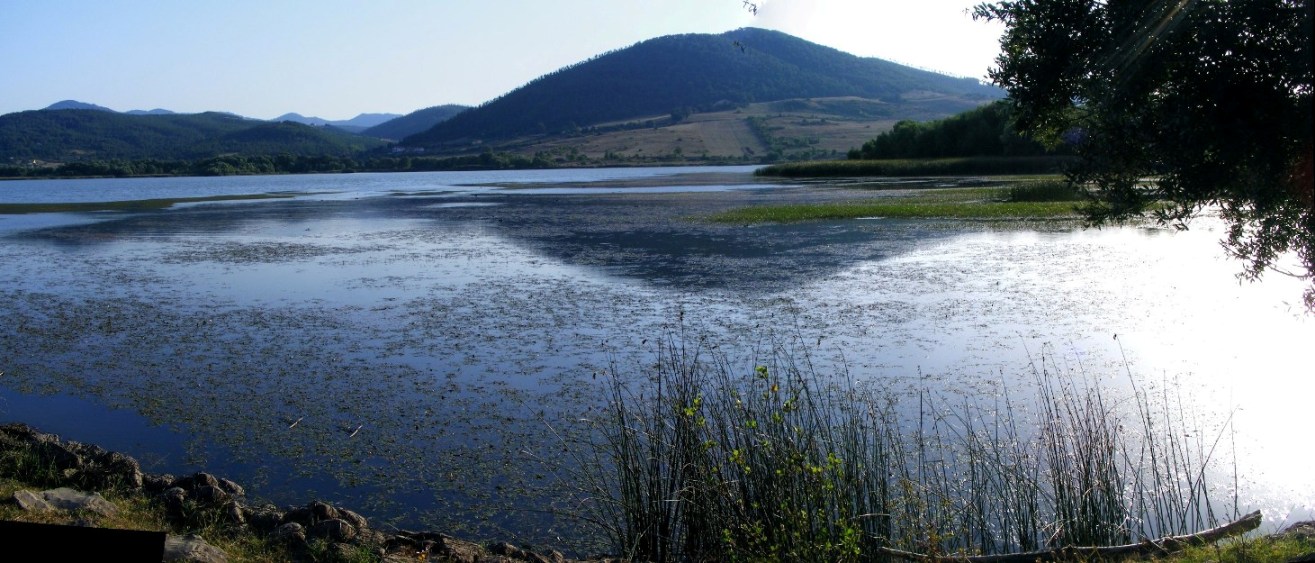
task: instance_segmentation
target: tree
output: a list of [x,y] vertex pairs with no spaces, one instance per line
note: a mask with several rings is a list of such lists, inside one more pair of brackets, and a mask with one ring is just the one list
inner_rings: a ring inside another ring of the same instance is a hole
[[1084,208],[1095,225],[1150,213],[1163,222],[1186,228],[1186,220],[1207,209],[1216,209],[1229,226],[1222,245],[1243,263],[1242,277],[1253,280],[1279,268],[1282,254],[1295,251],[1303,270],[1285,272],[1311,282],[1303,297],[1308,310],[1315,311],[1315,194],[1312,185],[1312,0],[1018,0],[983,3],[974,8],[974,18],[1001,21],[1006,27],[991,78],[1006,90],[1015,106],[1016,127],[1044,141],[1074,143],[1081,158],[1068,179],[1091,189],[1092,201]]

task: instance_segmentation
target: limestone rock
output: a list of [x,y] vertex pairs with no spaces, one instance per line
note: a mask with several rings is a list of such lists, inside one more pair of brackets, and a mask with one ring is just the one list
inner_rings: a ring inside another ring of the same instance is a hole
[[99,493],[84,493],[70,488],[63,487],[40,492],[42,499],[55,509],[72,511],[79,510],[87,510],[105,516],[110,516],[117,512],[117,506],[104,499]]
[[207,543],[198,535],[189,535],[184,537],[170,536],[166,538],[164,558],[164,562],[213,563],[227,563],[227,554],[218,548]]
[[41,494],[27,490],[18,490],[13,495],[14,499],[23,510],[36,512],[43,511],[54,511],[55,507],[48,503]]

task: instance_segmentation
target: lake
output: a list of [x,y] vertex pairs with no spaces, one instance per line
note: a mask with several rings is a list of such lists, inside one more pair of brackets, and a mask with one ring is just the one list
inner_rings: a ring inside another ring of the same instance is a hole
[[1224,224],[1205,216],[1183,232],[1147,224],[1088,231],[1070,221],[994,222],[870,219],[781,225],[725,225],[701,220],[710,213],[752,204],[873,198],[936,185],[936,181],[879,188],[835,182],[791,183],[754,178],[749,167],[26,181],[0,183],[0,203],[109,202],[274,193],[279,198],[179,204],[162,210],[0,215],[0,421],[15,421],[133,455],[150,471],[183,474],[203,469],[235,479],[253,495],[284,505],[321,498],[356,509],[381,524],[548,544],[578,533],[578,521],[544,517],[568,482],[573,458],[563,436],[599,407],[601,375],[611,370],[643,378],[658,342],[682,331],[751,371],[757,350],[780,341],[807,350],[818,369],[898,392],[969,401],[1028,386],[1035,364],[1116,389],[1136,384],[1187,404],[1193,423],[1237,456],[1242,510],[1264,509],[1269,523],[1315,514],[1315,459],[1301,424],[1315,390],[1308,356],[1315,320],[1302,314],[1300,281],[1272,275],[1261,283],[1239,283],[1220,245]]

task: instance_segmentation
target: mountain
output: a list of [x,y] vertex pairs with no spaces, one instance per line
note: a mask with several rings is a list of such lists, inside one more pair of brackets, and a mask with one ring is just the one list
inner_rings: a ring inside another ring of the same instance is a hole
[[177,113],[175,112],[159,108],[148,110],[130,110],[124,113],[131,115],[169,115]]
[[115,112],[109,108],[89,103],[82,102],[74,100],[64,100],[55,103],[43,109],[46,110],[65,110],[69,109],[86,110],[93,110],[109,112]]
[[328,120],[317,117],[308,117],[295,113],[287,113],[276,118],[271,121],[280,122],[288,121],[315,126],[333,126],[354,133],[359,133],[371,127],[379,125],[401,116],[397,114],[377,113],[363,113],[349,120]]
[[195,159],[233,153],[248,155],[348,155],[382,145],[382,141],[358,136],[328,128],[289,123],[271,123],[218,112],[195,114],[131,115],[107,111],[79,109],[29,111],[0,115],[0,163],[29,160],[60,162],[119,159]]
[[466,106],[449,104],[421,109],[406,115],[395,118],[361,131],[362,135],[384,139],[399,140],[411,135],[425,131],[457,114],[470,108]]
[[946,116],[1004,96],[1004,91],[972,79],[951,77],[872,58],[862,58],[775,31],[748,28],[717,35],[693,34],[660,37],[602,55],[542,77],[481,106],[462,113],[423,132],[403,139],[404,147],[438,148],[479,145],[502,139],[568,132],[611,122],[671,117],[672,122],[686,115],[755,103],[795,99],[852,97],[880,101],[888,106],[890,117],[900,119],[900,105],[935,98],[942,99]]

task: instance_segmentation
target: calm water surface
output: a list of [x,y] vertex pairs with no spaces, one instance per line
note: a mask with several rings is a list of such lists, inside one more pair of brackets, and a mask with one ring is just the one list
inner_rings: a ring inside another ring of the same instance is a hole
[[1279,277],[1241,285],[1219,246],[1222,224],[1207,217],[1184,233],[1145,226],[1086,231],[1065,223],[1012,224],[873,220],[759,226],[715,225],[698,219],[714,211],[757,203],[881,197],[884,193],[833,185],[760,185],[742,168],[595,170],[0,182],[0,203],[109,201],[277,193],[291,198],[181,205],[158,212],[0,215],[0,417],[131,453],[154,471],[184,473],[205,468],[251,485],[252,493],[279,503],[303,503],[312,495],[360,508],[381,522],[546,542],[570,533],[574,523],[541,519],[571,461],[558,447],[562,431],[596,406],[598,374],[612,367],[640,375],[657,341],[679,322],[692,334],[704,334],[751,370],[753,349],[771,339],[806,343],[820,367],[890,389],[974,400],[1027,384],[1036,363],[1117,389],[1137,385],[1181,398],[1200,428],[1215,433],[1232,417],[1225,440],[1240,460],[1243,509],[1264,508],[1270,521],[1307,516],[1315,509],[1315,460],[1301,430],[1315,386],[1307,358],[1315,321],[1300,314],[1298,282]]

